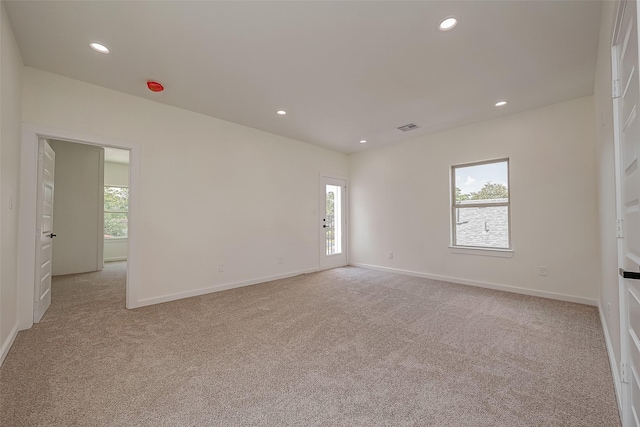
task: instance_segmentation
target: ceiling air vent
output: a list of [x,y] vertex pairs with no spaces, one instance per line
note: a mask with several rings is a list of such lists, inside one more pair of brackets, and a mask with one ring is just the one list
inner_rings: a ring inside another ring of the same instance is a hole
[[418,128],[420,127],[416,124],[414,123],[411,123],[404,125],[397,128],[399,130],[405,132],[413,130]]

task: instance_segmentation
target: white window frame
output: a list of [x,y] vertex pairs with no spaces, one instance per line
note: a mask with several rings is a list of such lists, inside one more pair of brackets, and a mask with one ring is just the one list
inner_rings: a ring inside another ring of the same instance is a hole
[[[118,213],[123,213],[127,214],[127,221],[129,218],[129,200],[130,192],[128,192],[127,203],[127,212],[117,211],[108,211],[104,210],[104,204],[103,207],[103,219],[105,214]],[[123,237],[112,237],[108,238],[104,237],[104,241],[109,241],[124,240],[128,239],[129,235],[129,229],[127,226],[127,235]],[[103,185],[103,193],[105,188],[127,188],[129,191],[129,186],[117,185]],[[103,224],[103,236],[104,234],[104,222]]]
[[[512,244],[511,227],[511,207],[510,162],[508,157],[502,158],[487,160],[455,165],[451,166],[450,171],[451,213],[451,237],[450,248],[452,248],[454,253],[470,254],[476,251],[482,251],[487,252],[484,254],[496,253],[496,256],[503,256],[498,253],[513,254]],[[498,207],[502,206],[507,206],[508,234],[508,248],[498,247],[463,245],[456,244],[457,219],[456,212],[456,208],[471,208],[494,207]],[[507,202],[489,203],[484,203],[480,202],[476,203],[470,202],[463,205],[456,202],[456,170],[460,168],[485,165],[506,162],[507,166],[507,183],[508,193]]]

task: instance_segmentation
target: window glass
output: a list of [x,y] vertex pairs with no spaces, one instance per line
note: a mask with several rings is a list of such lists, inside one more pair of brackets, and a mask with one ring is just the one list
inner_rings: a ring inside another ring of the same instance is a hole
[[128,203],[129,189],[125,187],[105,187],[104,194],[104,239],[115,238],[126,238],[128,235]]
[[326,217],[324,226],[325,230],[326,246],[326,255],[342,254],[342,247],[341,249],[342,240],[340,237],[342,234],[341,226],[342,222],[342,208],[341,204],[342,198],[341,192],[342,188],[339,186],[326,184]]
[[454,246],[505,249],[510,249],[510,207],[508,159],[497,160],[452,167],[452,242]]

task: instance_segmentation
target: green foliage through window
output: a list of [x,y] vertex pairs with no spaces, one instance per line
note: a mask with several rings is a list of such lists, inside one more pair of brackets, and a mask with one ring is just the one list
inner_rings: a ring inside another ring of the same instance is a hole
[[112,238],[126,238],[128,234],[128,205],[129,189],[125,187],[104,187],[104,235],[105,239]]
[[456,202],[460,203],[459,202],[467,200],[487,200],[508,198],[509,196],[508,190],[506,186],[502,184],[498,183],[487,182],[479,191],[466,194],[463,194],[460,188],[456,186]]

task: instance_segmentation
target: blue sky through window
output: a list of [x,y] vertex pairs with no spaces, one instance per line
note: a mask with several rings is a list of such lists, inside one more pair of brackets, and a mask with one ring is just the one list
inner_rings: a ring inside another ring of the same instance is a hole
[[457,167],[455,170],[455,186],[461,189],[462,194],[468,194],[479,191],[487,182],[498,183],[503,185],[508,188],[508,182],[507,161],[501,161],[501,162],[464,167]]

